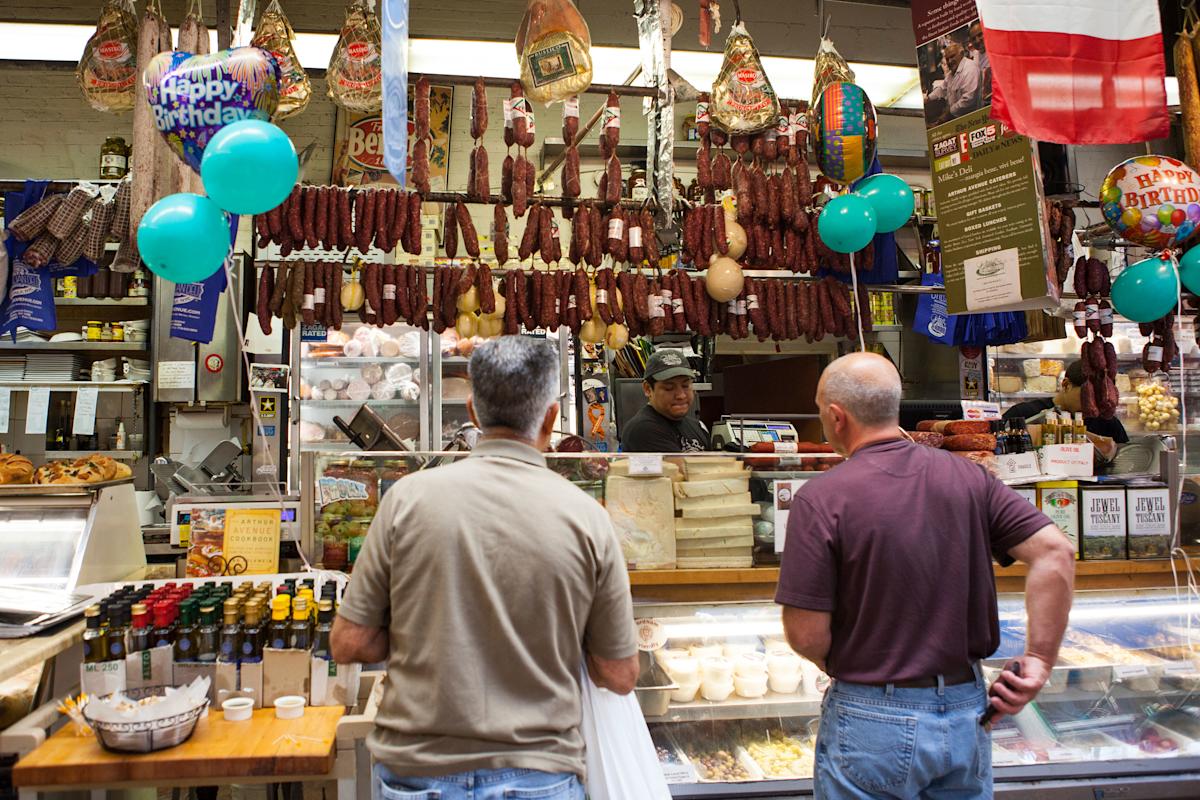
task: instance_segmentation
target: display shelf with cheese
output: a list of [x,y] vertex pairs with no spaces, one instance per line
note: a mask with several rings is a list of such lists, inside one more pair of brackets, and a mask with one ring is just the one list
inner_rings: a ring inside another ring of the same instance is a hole
[[[1174,787],[1196,796],[1200,791],[1200,646],[1188,644],[1186,624],[1195,611],[1171,589],[1146,591],[1078,592],[1059,660],[1047,686],[1018,723],[1003,718],[991,736],[997,795],[1021,782],[1039,781],[1039,798],[1069,797],[1083,789],[1118,793],[1169,772]],[[672,682],[664,705],[653,688],[638,690],[642,707],[655,709],[646,718],[672,797],[749,797],[805,795],[812,791],[812,749],[819,727],[820,699],[828,680],[816,666],[794,654],[784,641],[779,607],[769,603],[642,603],[634,606],[640,629],[654,631],[645,662],[664,668]],[[1024,597],[1000,595],[1001,647],[983,663],[989,676],[1025,646]]]

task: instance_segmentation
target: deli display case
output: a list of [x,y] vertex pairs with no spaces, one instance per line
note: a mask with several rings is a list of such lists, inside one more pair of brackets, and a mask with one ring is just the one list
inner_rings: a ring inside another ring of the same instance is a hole
[[[1125,591],[1078,591],[1058,664],[1039,700],[1015,719],[1003,719],[991,735],[998,797],[1091,797],[1096,785],[1134,797],[1198,797],[1200,790],[1200,600],[1171,589],[1132,589]],[[784,639],[780,608],[770,601],[638,602],[633,607],[643,649],[637,696],[674,798],[810,796],[821,703],[830,679],[813,664],[793,653]],[[802,458],[709,454],[657,460],[596,453],[547,454],[548,465],[607,509],[631,571],[696,568],[693,572],[735,567],[752,558],[760,565],[788,503],[782,492],[821,472]],[[380,502],[388,492],[404,491],[406,476],[463,458],[465,453],[312,453],[305,454],[301,507],[313,534],[313,560],[352,568]],[[989,679],[1025,647],[1025,612],[1022,594],[1000,595],[1001,646],[982,666]]]
[[[1099,786],[1123,796],[1192,797],[1200,796],[1200,673],[1194,641],[1198,607],[1169,589],[1132,592],[1079,592],[1058,663],[1039,699],[1015,718],[1002,719],[991,734],[997,796],[1064,797],[1089,796]],[[791,652],[784,641],[779,607],[768,603],[637,605],[635,611],[649,656],[667,674],[668,684],[638,689],[646,717],[661,765],[676,797],[765,797],[810,795],[821,699],[829,680],[815,666]],[[1001,647],[983,666],[990,680],[1009,658],[1024,651],[1025,606],[1022,595],[1000,596]],[[661,694],[668,695],[666,704],[651,708]],[[1151,794],[1126,794],[1152,785]]]

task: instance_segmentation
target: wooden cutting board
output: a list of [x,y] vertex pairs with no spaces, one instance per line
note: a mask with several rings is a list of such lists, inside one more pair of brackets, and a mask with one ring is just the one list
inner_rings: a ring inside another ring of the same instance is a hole
[[169,785],[173,782],[206,778],[222,784],[226,778],[275,777],[282,779],[327,775],[333,768],[336,727],[345,710],[341,707],[309,707],[301,719],[281,720],[274,717],[274,709],[256,709],[252,719],[244,722],[226,722],[221,710],[210,710],[208,717],[199,721],[191,739],[176,747],[147,754],[122,754],[105,751],[93,736],[76,736],[72,725],[65,726],[13,768],[13,784],[20,787],[57,786],[98,786],[129,782]]

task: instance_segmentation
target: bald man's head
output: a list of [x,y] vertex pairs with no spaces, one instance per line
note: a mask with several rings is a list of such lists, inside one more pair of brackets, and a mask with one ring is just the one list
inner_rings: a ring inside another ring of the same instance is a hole
[[882,356],[872,353],[854,353],[835,360],[823,372],[818,385],[817,395],[818,405],[823,409],[830,405],[837,405],[862,428],[897,427],[901,390],[900,376],[892,363]]

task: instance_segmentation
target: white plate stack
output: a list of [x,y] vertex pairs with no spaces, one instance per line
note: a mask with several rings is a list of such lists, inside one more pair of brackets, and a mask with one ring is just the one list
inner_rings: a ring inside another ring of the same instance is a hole
[[145,343],[148,339],[148,333],[150,324],[150,320],[146,319],[126,321],[123,324],[125,331],[124,337],[126,342]]
[[92,363],[90,374],[90,380],[93,382],[113,382],[117,379],[116,375],[117,363],[116,358],[107,358],[109,359],[98,360]]
[[674,484],[676,517],[676,563],[678,568],[750,568],[753,563],[753,521],[760,512],[758,505],[752,502],[749,487],[750,472],[735,458],[690,457],[684,459],[686,480]]
[[57,382],[73,381],[78,379],[81,371],[81,359],[79,354],[69,353],[32,353],[27,356],[24,374],[24,381]]
[[123,370],[125,380],[148,382],[151,376],[150,362],[146,360],[125,358]]
[[0,355],[0,381],[8,382],[19,381],[23,380],[25,371],[26,359],[24,355]]

